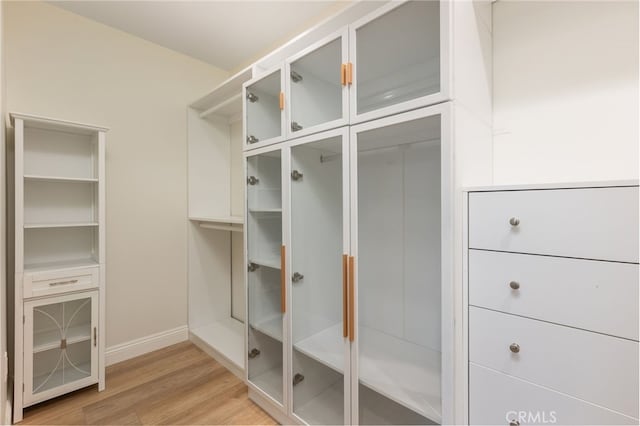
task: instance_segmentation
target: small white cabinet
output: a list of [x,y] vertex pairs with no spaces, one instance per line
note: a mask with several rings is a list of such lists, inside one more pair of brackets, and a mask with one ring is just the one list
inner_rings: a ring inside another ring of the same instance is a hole
[[79,388],[97,383],[100,391],[105,385],[105,170],[106,128],[35,116],[12,113],[11,117],[13,141],[9,148],[10,179],[9,252],[9,275],[14,280],[8,287],[9,310],[11,319],[10,338],[13,379],[13,419],[16,423],[22,419],[23,408]]
[[245,145],[258,147],[282,141],[285,136],[285,120],[284,67],[280,66],[262,76],[255,78],[243,84],[244,125]]

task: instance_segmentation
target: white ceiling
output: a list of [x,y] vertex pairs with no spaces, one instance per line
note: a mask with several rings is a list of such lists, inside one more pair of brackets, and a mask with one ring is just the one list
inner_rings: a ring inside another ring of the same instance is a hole
[[51,4],[145,39],[152,42],[197,58],[226,70],[232,70],[252,59],[285,38],[303,30],[305,25],[335,6],[336,0],[316,0],[280,1],[273,0],[251,1],[238,0],[234,1],[106,1],[52,1]]

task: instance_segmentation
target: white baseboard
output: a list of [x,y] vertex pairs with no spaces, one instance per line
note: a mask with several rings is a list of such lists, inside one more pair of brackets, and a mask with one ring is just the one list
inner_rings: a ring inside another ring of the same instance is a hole
[[108,366],[120,362],[178,343],[188,340],[189,336],[187,325],[146,336],[127,342],[106,348],[106,365]]

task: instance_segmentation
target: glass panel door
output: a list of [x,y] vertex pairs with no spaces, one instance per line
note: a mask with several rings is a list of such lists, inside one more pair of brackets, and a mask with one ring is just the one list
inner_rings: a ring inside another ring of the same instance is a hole
[[440,92],[440,62],[441,58],[440,45],[440,1],[409,1],[355,28],[351,35],[355,38],[355,53],[356,114],[359,115]]
[[359,424],[432,424],[441,422],[441,285],[441,115],[419,118],[420,114],[410,113],[361,125],[352,129],[352,140],[356,140],[357,156],[357,280],[358,410]]
[[[295,136],[312,132],[314,127],[327,123],[335,122],[333,128],[346,123],[346,121],[334,122],[345,117],[347,112],[347,95],[346,82],[343,75],[343,63],[346,63],[346,33],[328,42],[322,42],[319,47],[311,47],[312,51],[292,60],[289,65],[289,86],[290,102],[289,108],[290,114],[290,135]],[[324,126],[323,130],[328,127]]]
[[58,297],[51,299],[25,303],[25,334],[29,340],[24,347],[32,352],[25,368],[30,373],[31,377],[25,390],[25,402],[30,403],[49,398],[53,395],[67,391],[77,382],[81,387],[97,380],[96,335],[97,294]]
[[281,168],[281,150],[254,155],[247,158],[247,221],[246,225],[248,266],[248,317],[249,321],[248,352],[248,379],[278,402],[283,405],[283,315],[281,278],[282,213]]
[[346,131],[332,132],[330,137],[318,135],[315,140],[291,147],[291,242],[292,344],[293,412],[308,424],[343,424],[345,420],[345,354],[348,344],[343,332],[343,308],[346,302],[343,298],[343,254],[348,252],[343,234],[345,220],[344,193],[348,188],[343,171],[346,167],[344,152]]
[[272,143],[278,141],[282,135],[282,113],[284,106],[284,95],[282,91],[281,76],[282,71],[280,69],[268,75],[246,85],[244,102],[245,108],[246,144],[251,145],[270,140]]

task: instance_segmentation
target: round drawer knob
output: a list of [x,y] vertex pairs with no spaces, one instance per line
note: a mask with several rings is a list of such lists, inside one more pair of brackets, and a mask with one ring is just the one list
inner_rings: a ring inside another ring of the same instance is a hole
[[516,343],[512,343],[509,347],[510,351],[513,353],[519,353],[520,351],[520,346]]
[[517,420],[513,420],[509,422],[509,426],[520,426],[520,422]]
[[520,224],[520,220],[516,217],[511,217],[509,220],[509,224],[514,227],[518,226]]
[[518,290],[520,288],[520,284],[519,283],[515,281],[511,281],[509,284],[510,288],[514,290]]

